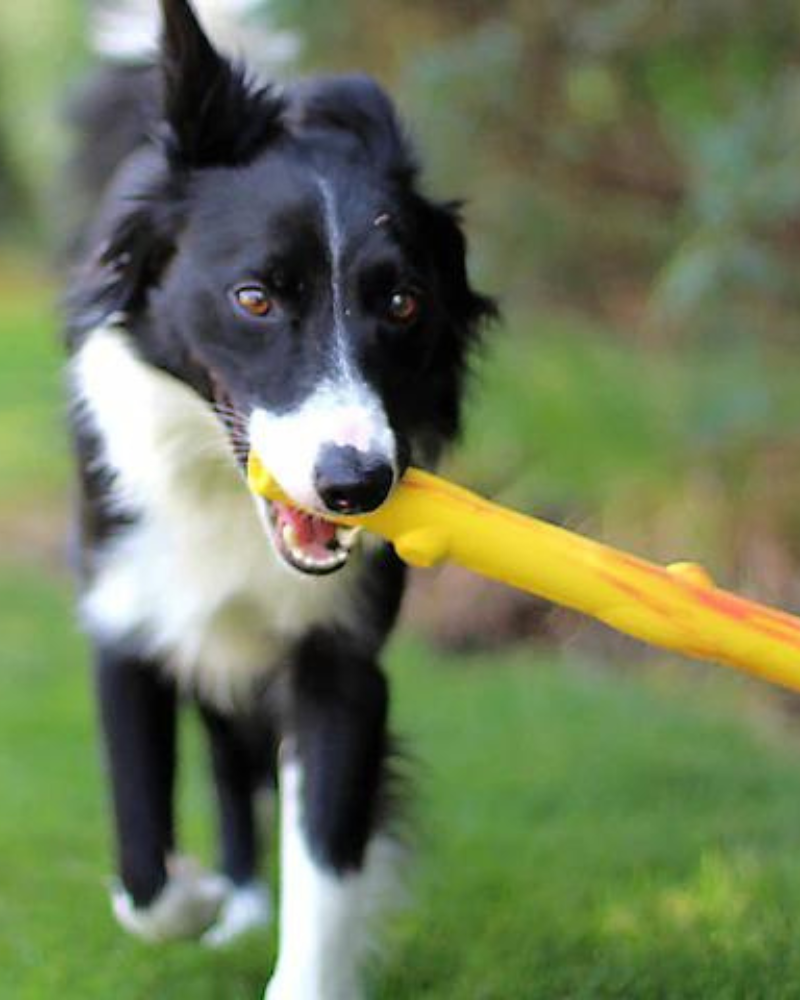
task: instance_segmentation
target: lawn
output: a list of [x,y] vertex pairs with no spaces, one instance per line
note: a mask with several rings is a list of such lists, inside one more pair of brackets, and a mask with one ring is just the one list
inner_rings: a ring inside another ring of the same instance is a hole
[[[725,680],[703,683],[697,696],[686,682],[668,695],[636,679],[623,680],[532,652],[468,660],[443,657],[405,637],[389,657],[397,691],[398,725],[413,745],[419,764],[418,842],[411,880],[412,907],[401,913],[392,931],[379,998],[384,1000],[570,997],[800,997],[800,955],[795,945],[800,899],[799,835],[800,783],[795,742],[741,719]],[[3,691],[0,707],[0,786],[5,800],[0,828],[0,996],[24,1000],[62,996],[79,999],[256,998],[273,955],[273,941],[255,939],[212,955],[191,944],[150,949],[123,936],[109,918],[104,887],[109,868],[106,826],[82,644],[73,629],[65,584],[21,567],[0,577]],[[188,763],[182,807],[186,843],[208,858],[209,807],[195,731],[187,726]]]
[[[800,998],[800,950],[796,945],[800,911],[800,745],[794,732],[754,705],[749,685],[723,672],[671,668],[668,675],[612,672],[539,648],[457,658],[435,652],[406,633],[388,656],[396,692],[396,721],[415,754],[418,789],[416,851],[410,874],[410,902],[391,928],[378,1000],[534,1000],[538,998]],[[0,997],[12,1000],[241,1000],[259,997],[275,951],[269,934],[215,954],[189,944],[152,949],[123,936],[109,917],[105,888],[110,869],[105,809],[82,641],[74,629],[67,578],[46,547],[27,558],[14,529],[15,517],[53,518],[65,477],[60,438],[54,438],[57,378],[44,307],[16,304],[0,314],[0,436],[3,490],[0,554]],[[211,818],[197,731],[188,723],[181,811],[184,840],[191,851],[209,859]]]

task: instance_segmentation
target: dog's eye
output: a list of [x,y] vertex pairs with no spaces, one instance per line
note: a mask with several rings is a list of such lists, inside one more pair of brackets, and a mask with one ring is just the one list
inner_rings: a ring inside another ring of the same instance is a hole
[[388,315],[392,322],[401,325],[409,325],[418,318],[421,308],[420,296],[411,290],[394,291],[388,302]]
[[263,287],[256,285],[247,285],[235,289],[233,296],[238,307],[249,315],[256,318],[263,318],[270,314],[274,306],[274,302]]

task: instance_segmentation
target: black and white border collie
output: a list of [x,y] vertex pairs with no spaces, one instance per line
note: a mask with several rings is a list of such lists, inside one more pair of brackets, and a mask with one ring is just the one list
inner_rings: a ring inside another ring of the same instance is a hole
[[[431,202],[417,190],[415,165],[390,101],[376,83],[365,77],[320,78],[279,89],[259,83],[211,45],[187,0],[162,0],[162,55],[153,67],[105,67],[81,101],[84,171],[97,199],[96,213],[84,232],[68,299],[69,372],[80,489],[81,614],[96,654],[96,682],[113,802],[119,874],[111,902],[124,928],[149,941],[195,935],[215,945],[269,919],[269,897],[259,877],[256,802],[260,790],[277,785],[280,797],[281,891],[278,964],[266,992],[269,1000],[355,1000],[362,995],[367,928],[394,857],[387,683],[377,661],[402,597],[403,569],[390,548],[330,525],[324,514],[373,510],[385,500],[409,463],[430,465],[457,431],[467,354],[494,303],[471,290],[465,268],[465,243],[454,207]],[[219,808],[220,872],[208,873],[178,855],[173,814],[177,704],[196,703],[206,727]],[[260,500],[249,494],[242,468],[251,448],[302,510]]]

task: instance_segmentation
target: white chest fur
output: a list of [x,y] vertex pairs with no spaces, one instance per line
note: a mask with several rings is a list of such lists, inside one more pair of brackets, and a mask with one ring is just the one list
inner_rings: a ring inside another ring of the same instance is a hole
[[278,562],[236,465],[224,430],[205,402],[186,386],[138,359],[123,330],[112,325],[94,330],[74,359],[73,377],[83,413],[102,441],[103,459],[115,476],[115,500],[125,509],[135,511],[138,519],[99,551],[94,579],[83,603],[83,615],[93,633],[109,640],[135,638],[139,649],[160,658],[187,686],[198,687],[222,707],[235,701],[240,691],[276,664],[290,640],[317,623],[346,620],[352,615],[353,591],[350,566],[331,577],[302,577]]

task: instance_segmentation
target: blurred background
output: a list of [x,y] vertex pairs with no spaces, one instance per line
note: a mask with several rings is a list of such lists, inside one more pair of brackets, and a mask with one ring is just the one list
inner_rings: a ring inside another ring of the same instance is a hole
[[[794,0],[403,0],[277,0],[244,12],[236,46],[276,37],[280,73],[363,68],[391,88],[422,154],[429,193],[465,199],[474,281],[501,299],[505,320],[490,332],[476,375],[465,439],[445,471],[482,492],[658,560],[696,559],[726,585],[796,611],[800,608],[800,281],[800,9]],[[790,936],[800,897],[792,855],[800,837],[795,702],[739,678],[657,654],[527,599],[447,569],[416,581],[395,656],[402,726],[419,738],[432,769],[429,810],[435,861],[421,876],[429,913],[402,924],[385,997],[686,996],[800,996]],[[0,823],[13,863],[0,872],[0,956],[21,997],[45,995],[40,959],[52,944],[64,944],[85,975],[58,908],[73,891],[92,896],[84,919],[108,924],[96,886],[108,866],[82,645],[72,624],[64,556],[69,486],[55,305],[71,202],[58,178],[70,148],[62,112],[79,77],[91,64],[84,7],[69,0],[0,6],[0,684],[0,779],[19,815],[38,814],[39,834]],[[131,994],[115,980],[112,961],[98,981],[118,996],[168,996],[195,974],[197,959],[173,951],[155,981],[108,928],[107,946],[131,972]],[[224,972],[229,996],[253,995],[255,952],[219,968],[205,958],[187,996],[214,996]],[[29,889],[35,859],[60,845],[72,854],[55,896]],[[204,847],[205,797],[189,780],[185,822]],[[504,867],[495,865],[492,845],[503,812]],[[465,907],[475,911],[472,945],[458,934]],[[564,872],[557,844],[569,844],[571,863]],[[26,919],[13,901],[29,894]]]
[[[800,298],[796,259],[800,242],[800,15],[790,0],[675,2],[436,2],[274,0],[272,16],[284,41],[281,71],[366,68],[391,87],[423,155],[428,190],[437,195],[465,198],[475,281],[500,297],[506,321],[492,332],[473,398],[465,444],[454,459],[453,472],[480,489],[666,559],[691,554],[728,582],[791,606],[798,603],[800,412],[794,365]],[[0,16],[0,244],[4,308],[46,306],[54,256],[73,221],[57,170],[69,150],[62,112],[82,69],[90,63],[84,7],[52,0],[33,9],[11,4]],[[15,296],[22,270],[36,281]]]

